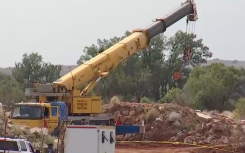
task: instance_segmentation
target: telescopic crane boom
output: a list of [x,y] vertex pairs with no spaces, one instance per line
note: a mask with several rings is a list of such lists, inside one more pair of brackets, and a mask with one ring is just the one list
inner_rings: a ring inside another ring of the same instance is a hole
[[98,81],[102,78],[107,76],[111,70],[117,67],[121,62],[142,49],[146,48],[150,40],[157,35],[161,33],[166,31],[166,29],[181,19],[187,16],[187,20],[191,21],[195,21],[198,19],[197,15],[196,6],[193,0],[188,0],[180,5],[181,6],[163,18],[158,19],[151,25],[143,29],[138,29],[133,31],[133,34],[119,42],[110,48],[83,64],[78,67],[65,75],[53,83],[53,87],[55,92],[64,91],[71,91],[75,89],[79,89],[83,84],[89,83],[86,88],[81,91],[81,96],[85,95],[94,88]]

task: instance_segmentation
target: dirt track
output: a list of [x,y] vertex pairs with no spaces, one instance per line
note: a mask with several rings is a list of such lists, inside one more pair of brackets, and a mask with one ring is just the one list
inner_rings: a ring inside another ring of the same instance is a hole
[[229,153],[231,152],[222,151],[206,148],[189,147],[183,146],[177,146],[167,145],[149,146],[146,144],[144,145],[117,145],[116,148],[116,153],[154,153],[152,152],[157,153]]
[[118,148],[116,149],[116,153],[154,153],[152,152],[157,153],[190,153],[190,151],[194,150],[191,148],[187,149],[189,148],[176,148],[166,147],[162,147],[160,148],[143,149],[127,148]]

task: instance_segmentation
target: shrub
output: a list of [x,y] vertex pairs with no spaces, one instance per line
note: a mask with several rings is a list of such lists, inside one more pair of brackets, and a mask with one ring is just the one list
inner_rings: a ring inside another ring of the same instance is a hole
[[113,96],[110,100],[110,104],[120,104],[121,100],[119,96]]
[[245,117],[245,98],[241,98],[237,100],[239,101],[236,102],[234,113],[237,118],[244,119]]
[[13,126],[11,132],[13,132],[14,135],[19,136],[22,134],[22,131],[20,127],[18,126]]
[[147,113],[146,118],[146,122],[150,123],[154,121],[155,121],[155,119],[161,114],[155,109],[154,108],[150,109]]
[[47,135],[45,138],[45,143],[48,144],[54,144],[55,138],[50,135]]
[[183,93],[179,94],[176,94],[172,100],[172,102],[174,102],[182,106],[187,106],[188,105],[188,101],[186,95]]
[[171,103],[177,95],[181,94],[183,92],[178,88],[173,88],[169,90],[168,91],[164,97],[160,99],[162,103],[163,102]]
[[140,99],[140,103],[153,103],[153,100],[147,97],[143,97]]

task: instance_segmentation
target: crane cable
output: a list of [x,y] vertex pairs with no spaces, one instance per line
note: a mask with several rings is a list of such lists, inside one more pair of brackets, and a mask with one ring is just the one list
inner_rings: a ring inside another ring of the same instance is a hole
[[180,67],[179,71],[174,72],[173,77],[174,80],[177,81],[180,79],[181,79],[181,70],[191,62],[192,55],[193,53],[192,46],[188,46],[188,43],[194,33],[195,29],[195,25],[196,21],[194,21],[189,24],[189,20],[187,15],[186,26],[186,37],[185,35],[183,44],[186,45],[187,45],[184,49],[182,62],[181,65],[181,69]]

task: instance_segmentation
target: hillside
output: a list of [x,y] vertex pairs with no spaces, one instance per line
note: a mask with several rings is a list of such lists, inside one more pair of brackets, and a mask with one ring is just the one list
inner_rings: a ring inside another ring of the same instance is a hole
[[[207,66],[208,65],[209,65],[213,63],[223,63],[228,66],[240,67],[245,68],[245,61],[229,60],[213,59],[215,60],[208,60]],[[77,65],[67,65],[63,66],[61,73],[61,76],[65,75],[67,73],[77,67]],[[0,66],[0,72],[5,73],[3,74],[11,75],[12,71],[12,68],[11,67],[7,68],[1,68]]]
[[[64,75],[70,71],[76,68],[78,66],[76,65],[65,65],[64,67],[63,65],[60,75],[63,76]],[[6,68],[1,68],[0,66],[0,72],[2,72],[4,74],[11,75],[13,67],[12,69],[12,67]]]

